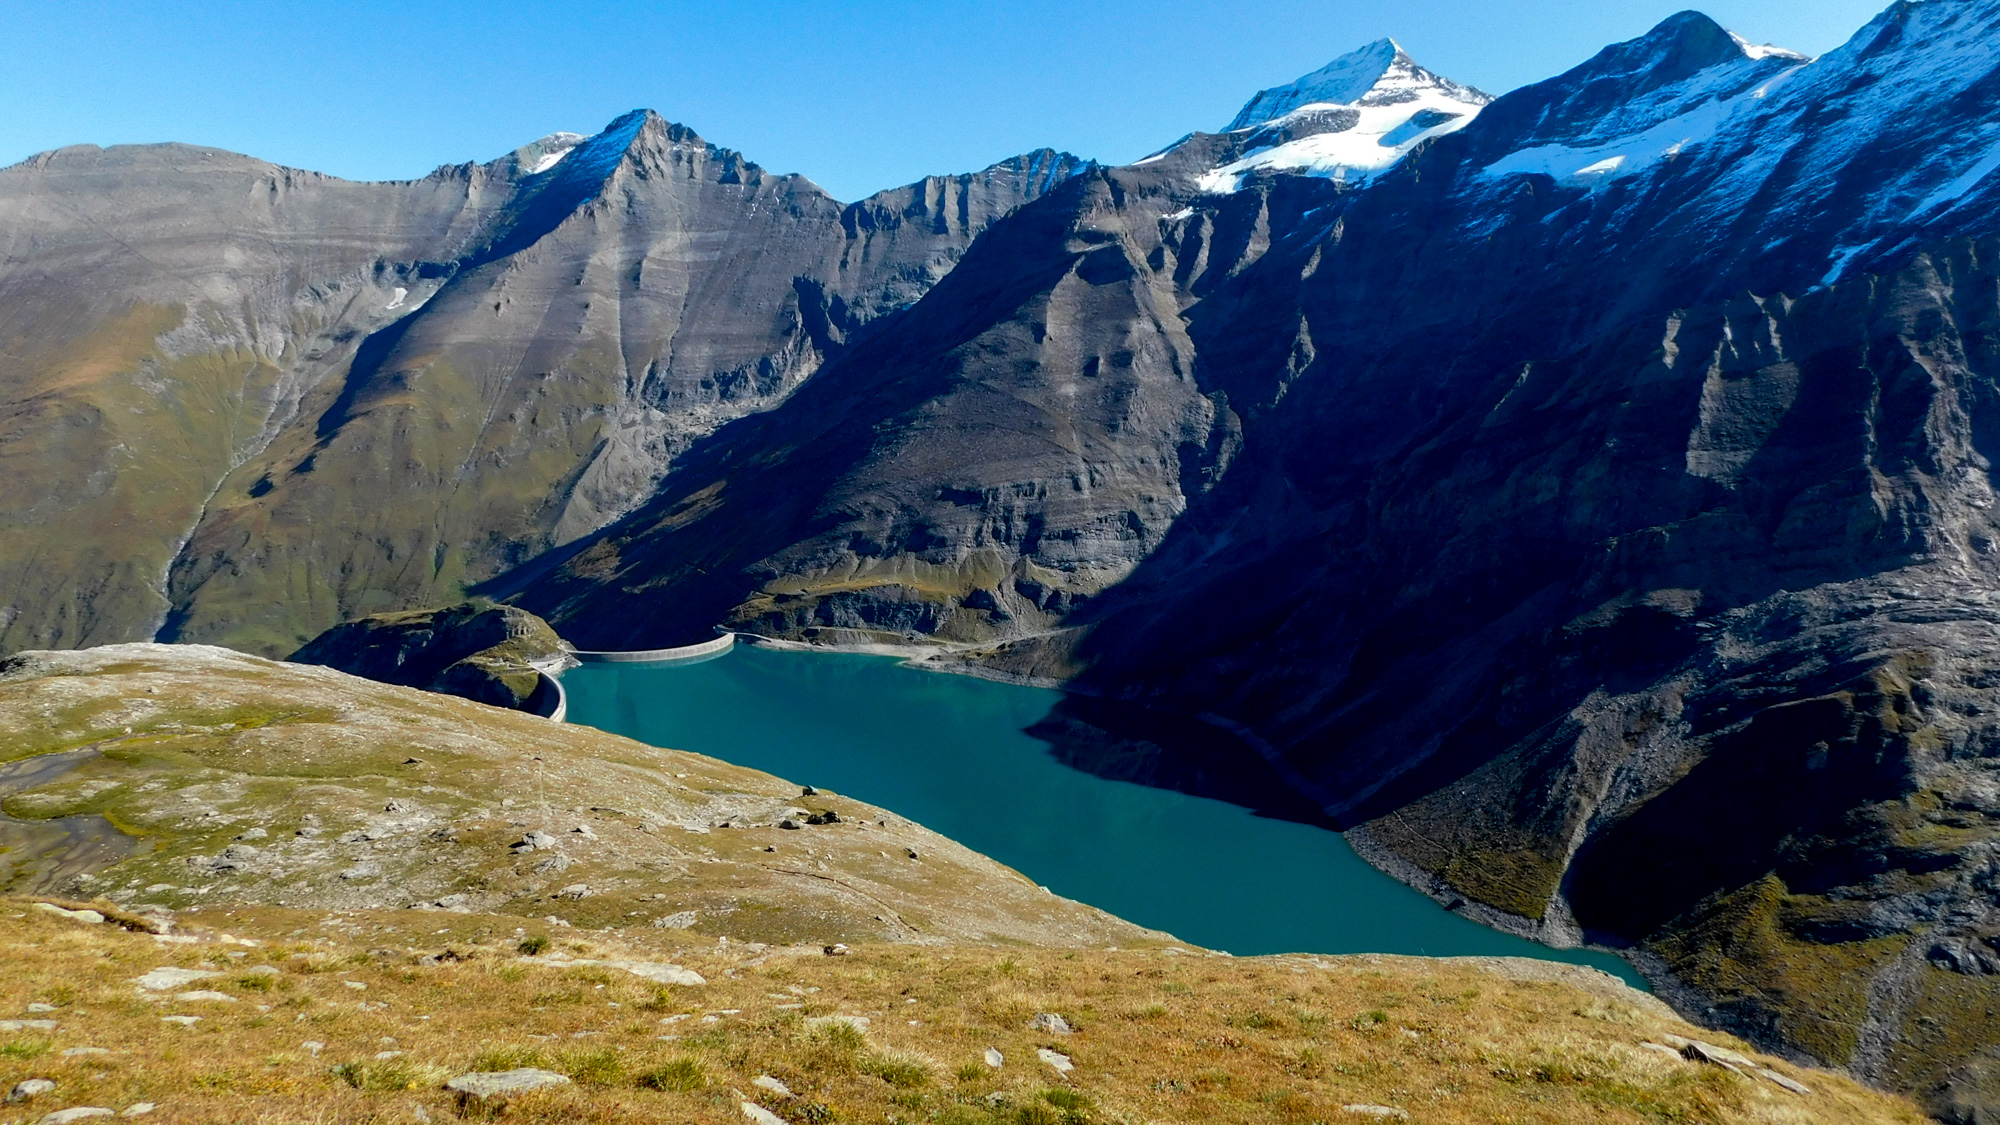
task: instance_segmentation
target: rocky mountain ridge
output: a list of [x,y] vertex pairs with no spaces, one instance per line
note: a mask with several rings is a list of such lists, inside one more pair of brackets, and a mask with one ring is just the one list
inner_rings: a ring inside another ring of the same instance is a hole
[[486,165],[452,166],[407,184],[359,184],[181,145],[48,152],[0,174],[0,396],[9,525],[23,530],[0,555],[0,648],[146,638],[211,639],[285,653],[327,626],[364,613],[447,601],[470,583],[598,527],[630,506],[695,437],[780,399],[869,322],[922,296],[985,224],[1073,173],[1082,162],[1047,150],[842,205],[799,176],[780,177],[643,111],[590,138],[550,137]]

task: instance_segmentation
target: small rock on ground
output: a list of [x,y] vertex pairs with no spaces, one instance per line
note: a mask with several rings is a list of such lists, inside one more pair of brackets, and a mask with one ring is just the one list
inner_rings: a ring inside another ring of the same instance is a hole
[[1771,1082],[1792,1093],[1804,1096],[1812,1094],[1811,1089],[1803,1084],[1778,1072],[1758,1067],[1755,1071],[1757,1076]]
[[1411,1117],[1406,1110],[1387,1106],[1360,1104],[1352,1104],[1341,1107],[1345,1113],[1382,1119],[1407,1120]]
[[786,1121],[770,1111],[752,1102],[745,1101],[741,1103],[741,1110],[744,1116],[755,1125],[787,1125]]
[[502,1072],[478,1072],[461,1075],[446,1082],[446,1088],[458,1093],[462,1099],[487,1103],[502,1101],[535,1090],[571,1084],[571,1080],[566,1076],[549,1071],[533,1068],[518,1068]]
[[177,994],[175,999],[181,1001],[197,1001],[231,1003],[237,1003],[237,998],[223,992],[212,990],[195,990]]
[[1004,1062],[1004,1055],[996,1048],[988,1047],[984,1053],[984,1061],[988,1066],[996,1069],[1002,1067]]
[[1054,1068],[1060,1073],[1066,1075],[1075,1068],[1072,1060],[1066,1055],[1047,1048],[1037,1048],[1037,1058]]
[[89,909],[71,910],[49,903],[38,902],[31,905],[32,909],[55,916],[87,924],[102,924],[106,917],[98,911]]
[[115,1110],[101,1107],[76,1107],[49,1114],[41,1119],[40,1125],[68,1125],[68,1123],[90,1118],[115,1116]]
[[222,975],[217,972],[173,967],[159,967],[131,981],[142,989],[149,991],[166,991],[183,987],[196,981],[213,978]]
[[17,1083],[10,1092],[6,1100],[10,1103],[21,1103],[54,1091],[57,1085],[51,1080],[40,1078],[30,1078]]
[[1757,1064],[1747,1056],[1732,1050],[1696,1040],[1689,1040],[1681,1050],[1684,1057],[1733,1070],[1749,1070],[1757,1068]]
[[0,1031],[10,1032],[31,1031],[53,1031],[57,1029],[59,1023],[54,1020],[40,1019],[28,1019],[20,1020],[0,1020]]
[[556,847],[558,843],[556,837],[544,831],[537,830],[527,832],[522,839],[512,846],[513,850],[520,852],[539,850]]
[[674,964],[624,960],[567,959],[558,961],[532,963],[558,967],[583,967],[598,966],[620,970],[653,982],[664,985],[701,986],[707,984],[706,979],[696,972]]
[[787,1097],[793,1097],[792,1092],[785,1083],[778,1079],[769,1075],[760,1075],[751,1082],[753,1086]]
[[1068,1035],[1073,1033],[1074,1029],[1061,1015],[1053,1013],[1039,1013],[1029,1021],[1029,1027],[1034,1030],[1056,1034]]

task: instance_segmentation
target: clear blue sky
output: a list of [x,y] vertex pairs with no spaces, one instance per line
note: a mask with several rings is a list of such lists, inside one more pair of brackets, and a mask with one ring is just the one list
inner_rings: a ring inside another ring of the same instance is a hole
[[[414,178],[441,164],[490,159],[550,131],[594,132],[624,110],[648,106],[777,172],[802,172],[844,200],[933,173],[969,170],[1045,144],[1114,163],[1132,160],[1195,128],[1219,128],[1256,89],[1286,82],[1361,44],[1389,34],[1432,69],[1496,93],[1563,71],[1610,42],[1640,34],[1687,0],[900,0],[704,0],[394,0],[204,0],[198,3],[1,0],[0,166],[63,144],[179,140],[242,151],[273,161],[359,179]],[[1842,42],[1888,0],[1717,0],[1702,9],[1746,37],[1817,54]]]

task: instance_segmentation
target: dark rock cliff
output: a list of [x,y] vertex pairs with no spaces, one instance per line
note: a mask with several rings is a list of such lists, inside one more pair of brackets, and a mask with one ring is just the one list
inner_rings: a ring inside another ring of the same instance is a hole
[[547,623],[523,610],[486,601],[474,601],[434,610],[418,610],[376,615],[333,627],[290,656],[292,663],[320,665],[378,681],[447,694],[510,709],[547,712],[549,691],[537,666],[557,670],[575,663]]

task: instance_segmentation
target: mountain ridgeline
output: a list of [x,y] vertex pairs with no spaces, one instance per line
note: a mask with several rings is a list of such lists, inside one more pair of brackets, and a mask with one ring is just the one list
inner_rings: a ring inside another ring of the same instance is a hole
[[[1058,683],[1223,726],[1343,824],[1373,861],[1477,917],[1552,941],[1628,944],[1683,1009],[1777,1049],[1844,1067],[1968,1123],[2000,1113],[2000,535],[1993,496],[2000,396],[2000,0],[1903,0],[1820,59],[1751,44],[1688,12],[1557,77],[1495,98],[1428,71],[1387,40],[1254,98],[1230,125],[1118,168],[1046,151],[844,205],[646,113],[407,184],[353,184],[185,146],[60,150],[0,173],[0,570],[0,648],[57,647],[160,637],[283,653],[335,622],[483,593],[520,603],[584,649],[651,648],[703,639],[717,626],[803,642],[908,645],[939,667]],[[1099,742],[1107,773],[1158,747]]]
[[1082,162],[1057,152],[1031,153],[971,175],[935,178],[844,206],[800,176],[778,176],[643,111],[588,139],[560,133],[486,165],[449,166],[413,183],[354,183],[182,145],[61,149],[0,172],[0,477],[0,520],[15,531],[0,549],[0,647],[12,649],[145,639],[218,640],[273,653],[288,652],[330,625],[370,613],[450,601],[463,588],[605,524],[648,493],[676,454],[726,421],[780,400],[873,319],[921,298],[986,224],[1072,175]]

